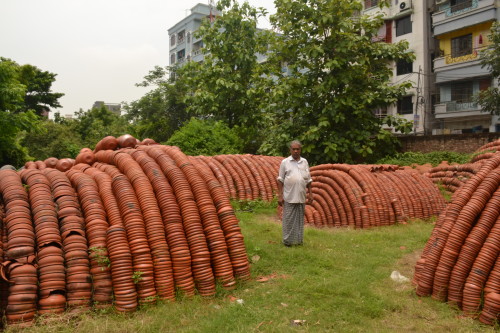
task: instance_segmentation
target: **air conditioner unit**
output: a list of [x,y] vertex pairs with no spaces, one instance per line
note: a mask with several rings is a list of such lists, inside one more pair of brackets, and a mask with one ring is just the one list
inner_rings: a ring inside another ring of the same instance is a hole
[[412,8],[412,4],[411,0],[405,0],[400,2],[399,3],[399,7],[400,11],[403,11],[408,10]]
[[437,5],[441,5],[446,3],[450,0],[436,0],[435,3]]

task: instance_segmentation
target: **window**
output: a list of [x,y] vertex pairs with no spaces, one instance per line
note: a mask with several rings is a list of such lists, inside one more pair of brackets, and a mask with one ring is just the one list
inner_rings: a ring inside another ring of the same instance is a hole
[[397,110],[398,114],[412,114],[413,112],[413,107],[412,96],[405,96],[397,102]]
[[183,49],[178,52],[177,53],[177,61],[180,62],[184,61],[185,57],[185,49]]
[[380,119],[384,119],[387,115],[387,108],[379,108],[372,111],[375,116],[376,117]]
[[364,1],[365,7],[365,9],[371,8],[377,6],[379,1],[377,0],[366,0]]
[[396,36],[399,36],[407,34],[412,32],[412,27],[411,16],[409,15],[405,17],[398,20],[396,20]]
[[170,63],[171,65],[175,64],[176,57],[174,52],[173,54],[170,55]]
[[452,58],[458,57],[466,55],[472,54],[472,34],[467,34],[469,35],[459,36],[461,37],[452,38],[451,43],[451,54]]
[[463,82],[458,82],[452,83],[451,88],[451,99],[452,101],[456,101],[458,103],[467,103],[472,102],[473,92],[473,82],[471,81],[461,81]]
[[185,35],[185,31],[183,30],[184,31],[180,31],[178,34],[177,42],[180,43],[184,42]]
[[413,71],[413,62],[408,62],[404,60],[399,60],[396,65],[396,75],[402,75],[410,73],[414,72]]
[[451,0],[450,3],[450,8],[452,13],[455,12],[468,8],[472,7],[472,0]]
[[174,34],[173,33],[170,37],[170,46],[175,46],[176,42],[175,44],[176,39],[176,35]]

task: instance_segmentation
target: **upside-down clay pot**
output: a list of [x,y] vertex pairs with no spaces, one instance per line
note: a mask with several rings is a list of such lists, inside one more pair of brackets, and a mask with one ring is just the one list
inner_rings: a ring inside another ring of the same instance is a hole
[[121,148],[132,148],[136,146],[137,144],[137,139],[133,137],[133,136],[129,134],[127,134],[120,136],[117,140],[118,142],[118,146]]

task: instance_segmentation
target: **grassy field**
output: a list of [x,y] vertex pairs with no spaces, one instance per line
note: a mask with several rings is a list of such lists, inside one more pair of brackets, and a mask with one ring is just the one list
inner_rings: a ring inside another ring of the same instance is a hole
[[41,332],[328,332],[486,332],[495,330],[469,318],[461,318],[459,311],[429,298],[417,298],[410,282],[398,283],[391,280],[391,272],[395,270],[411,279],[414,265],[434,226],[428,221],[413,221],[406,224],[367,230],[306,228],[304,246],[288,248],[280,245],[281,227],[276,218],[276,210],[272,208],[260,208],[250,212],[238,212],[249,256],[252,262],[252,280],[239,283],[238,288],[232,291],[219,290],[215,298],[182,298],[174,303],[167,303],[147,307],[127,316],[105,312],[92,312],[77,316],[65,315],[43,321],[26,331]]

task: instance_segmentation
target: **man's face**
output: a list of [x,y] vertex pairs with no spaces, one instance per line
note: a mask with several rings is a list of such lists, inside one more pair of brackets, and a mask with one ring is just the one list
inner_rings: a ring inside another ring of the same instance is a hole
[[290,148],[290,150],[292,157],[296,160],[298,160],[300,158],[301,152],[301,146],[298,144],[292,144]]

